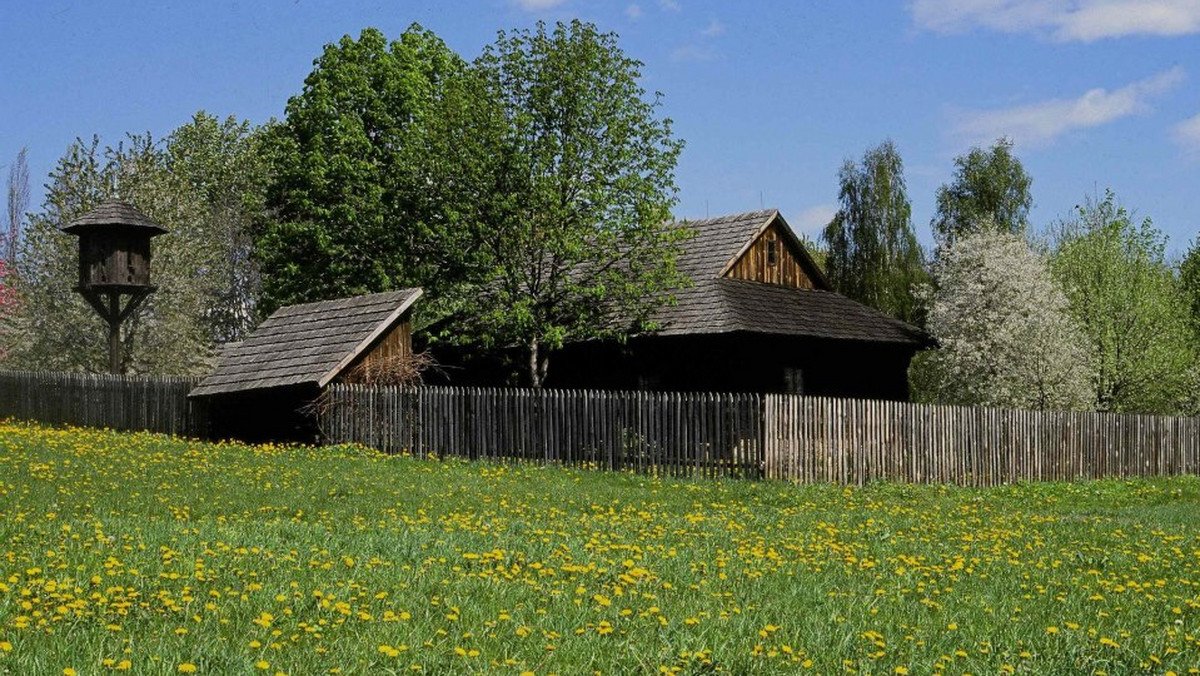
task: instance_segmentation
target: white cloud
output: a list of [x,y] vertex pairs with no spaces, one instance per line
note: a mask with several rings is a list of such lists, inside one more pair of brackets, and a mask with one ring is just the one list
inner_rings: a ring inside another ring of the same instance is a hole
[[1173,88],[1183,81],[1185,74],[1180,66],[1111,91],[1103,89],[1092,89],[1076,99],[1054,99],[1011,108],[959,113],[950,134],[961,142],[972,144],[986,144],[1006,135],[1018,146],[1031,147],[1048,145],[1062,135],[1074,130],[1099,126],[1133,115],[1151,112],[1150,99]]
[[820,232],[833,218],[837,211],[836,205],[828,204],[820,204],[808,208],[798,214],[793,223],[798,231],[811,237],[817,236]]
[[1178,36],[1200,33],[1200,1],[1194,0],[914,0],[909,6],[917,27],[945,34],[960,33],[980,28],[1012,33],[1036,32],[1050,35],[1055,40],[1088,42],[1131,35]]
[[669,11],[674,11],[676,12],[681,10],[681,5],[675,0],[659,0],[659,3],[662,9]]
[[631,4],[626,7],[625,12],[624,12],[628,18],[635,20],[639,19],[643,14],[642,8],[637,4]]
[[513,0],[513,4],[526,11],[536,12],[555,8],[563,4],[566,0]]
[[711,43],[725,31],[725,25],[713,18],[706,27],[698,32],[695,39],[688,43],[678,46],[672,53],[671,58],[675,61],[706,61],[714,59],[718,54]]
[[1181,122],[1173,127],[1172,132],[1175,141],[1188,153],[1192,155],[1200,156],[1200,113],[1195,116]]
[[724,33],[725,29],[725,26],[717,20],[713,19],[706,28],[701,31],[701,36],[708,38],[716,37]]
[[671,59],[678,62],[695,61],[705,61],[712,60],[716,55],[715,51],[709,46],[705,45],[692,43],[679,46],[671,53]]

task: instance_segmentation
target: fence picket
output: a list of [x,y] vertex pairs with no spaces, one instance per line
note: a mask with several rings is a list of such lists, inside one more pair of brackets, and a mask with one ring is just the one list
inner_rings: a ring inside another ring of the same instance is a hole
[[[785,395],[573,391],[442,387],[404,388],[338,384],[330,386],[319,424],[330,442],[361,442],[387,452],[500,460],[515,459],[674,475],[763,477],[800,482],[864,483],[883,480],[993,485],[1017,481],[1090,479],[1111,476],[1167,476],[1200,472],[1200,419],[1105,413],[1019,411]],[[203,404],[186,398],[199,379],[0,371],[0,416],[44,422],[203,436],[209,425]]]

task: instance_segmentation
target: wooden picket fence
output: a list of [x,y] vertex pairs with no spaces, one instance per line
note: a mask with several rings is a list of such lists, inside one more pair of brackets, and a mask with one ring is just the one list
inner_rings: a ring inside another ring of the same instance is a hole
[[145,430],[184,436],[202,437],[206,428],[207,418],[200,404],[186,397],[198,382],[199,378],[151,376],[146,377],[75,373],[12,371],[0,371],[0,417],[36,421],[48,424],[64,424],[125,430]]
[[1041,412],[783,395],[666,393],[429,387],[407,388],[336,385],[329,387],[320,427],[331,442],[358,442],[389,452],[482,459],[518,459],[680,475],[733,476],[851,484],[890,481],[988,486],[1013,482],[1191,474],[1200,472],[1200,423],[1198,419],[1084,412]]
[[[332,385],[318,408],[321,431],[330,442],[359,442],[391,453],[408,452],[419,456],[534,461],[673,475],[742,477],[851,484],[890,481],[988,486],[1019,481],[1066,480],[1137,476],[1165,476],[1200,473],[1200,419],[1084,412],[1040,412],[767,394],[672,393],[439,387],[408,388]],[[206,409],[186,396],[199,379],[182,377],[123,377],[107,375],[0,371],[0,417],[127,430],[147,430],[202,438],[210,427]]]
[[764,396],[764,476],[797,481],[860,484],[877,480],[987,486],[1023,481],[1053,481],[1138,476],[1170,476],[1200,472],[1200,419],[1089,412],[1030,411],[781,395]]
[[426,387],[412,388],[335,385],[328,387],[320,423],[324,435],[334,443],[357,442],[389,452],[407,452],[422,457],[459,457],[471,459],[509,459],[583,465],[612,470],[631,470],[676,475],[761,477],[762,396],[751,394],[696,394],[491,388]]

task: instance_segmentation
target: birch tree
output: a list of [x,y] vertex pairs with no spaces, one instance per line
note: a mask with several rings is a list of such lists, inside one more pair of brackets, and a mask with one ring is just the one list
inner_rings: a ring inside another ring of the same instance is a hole
[[865,152],[859,165],[848,159],[840,170],[840,209],[823,231],[821,239],[827,249],[826,274],[834,288],[840,293],[892,316],[913,323],[921,323],[920,308],[915,295],[916,288],[927,280],[923,253],[912,227],[911,212],[901,158],[893,143],[889,140]]

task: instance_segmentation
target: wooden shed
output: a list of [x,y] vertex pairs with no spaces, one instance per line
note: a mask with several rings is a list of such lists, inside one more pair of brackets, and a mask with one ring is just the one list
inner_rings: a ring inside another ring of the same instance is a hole
[[226,347],[214,372],[202,381],[188,396],[203,400],[208,408],[212,437],[255,441],[276,440],[315,441],[318,432],[308,408],[332,382],[353,382],[376,367],[411,354],[411,309],[423,291],[415,288],[283,307],[271,315],[245,341]]

